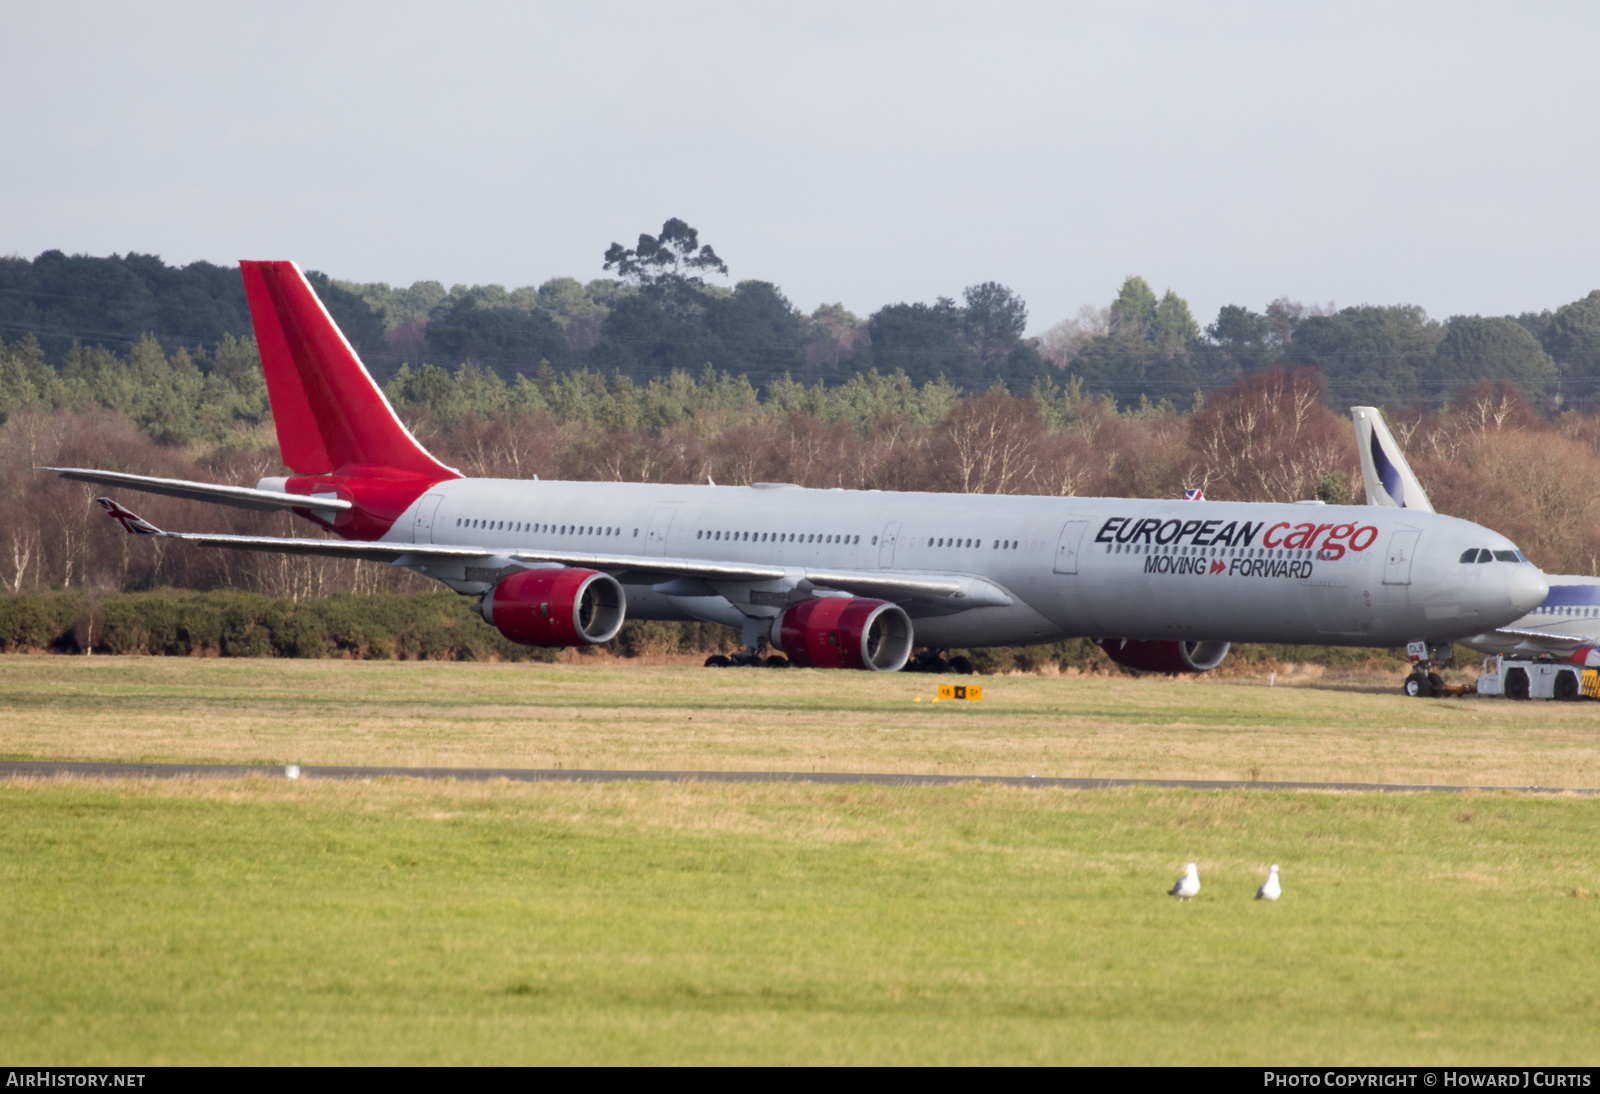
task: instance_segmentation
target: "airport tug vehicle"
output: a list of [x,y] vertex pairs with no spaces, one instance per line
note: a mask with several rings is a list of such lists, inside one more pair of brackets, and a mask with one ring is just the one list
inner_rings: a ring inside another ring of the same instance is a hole
[[1475,687],[1476,694],[1521,700],[1534,699],[1576,700],[1583,697],[1600,698],[1600,671],[1554,660],[1531,660],[1495,655],[1484,659]]

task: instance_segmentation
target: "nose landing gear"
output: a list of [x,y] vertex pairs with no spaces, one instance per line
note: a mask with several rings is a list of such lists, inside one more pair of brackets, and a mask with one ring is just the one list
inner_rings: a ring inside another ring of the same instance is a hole
[[1450,644],[1431,646],[1426,641],[1415,641],[1407,643],[1407,653],[1414,667],[1402,686],[1403,693],[1411,698],[1442,697],[1455,693],[1459,690],[1447,686],[1441,675],[1433,669],[1435,664],[1450,660],[1453,650]]
[[1407,677],[1403,686],[1404,693],[1410,697],[1440,697],[1447,694],[1445,682],[1437,672],[1424,672],[1419,669]]

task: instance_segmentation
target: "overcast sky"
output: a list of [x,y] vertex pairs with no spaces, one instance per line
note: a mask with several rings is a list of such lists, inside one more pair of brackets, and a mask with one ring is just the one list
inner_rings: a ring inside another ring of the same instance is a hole
[[869,4],[390,4],[0,5],[0,254],[149,252],[176,263],[281,257],[355,281],[536,284],[552,276],[600,277],[603,250],[682,216],[730,263],[732,277],[772,280],[802,309],[837,300],[863,316],[884,303],[958,296],[966,284],[997,279],[1023,294],[1036,332],[1087,304],[1105,305],[1129,272],[1188,298],[1202,326],[1227,302],[1260,308],[1279,295],[1316,303],[1418,303],[1436,316],[1552,308],[1600,287],[1599,5],[1588,3]]

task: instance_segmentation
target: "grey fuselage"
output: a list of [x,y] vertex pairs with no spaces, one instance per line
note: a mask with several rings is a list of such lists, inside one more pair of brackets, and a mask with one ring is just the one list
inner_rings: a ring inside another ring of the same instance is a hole
[[[1025,645],[1073,637],[1394,646],[1411,640],[1453,641],[1506,625],[1545,600],[1546,583],[1531,564],[1456,565],[1465,546],[1516,550],[1504,536],[1454,517],[1371,507],[806,489],[777,483],[740,487],[476,479],[440,482],[383,536],[386,541],[699,559],[800,568],[979,577],[1005,591],[1011,604],[954,610],[908,601],[919,646]],[[742,612],[724,595],[683,595],[658,580],[626,587],[631,618],[702,620],[738,625]]]

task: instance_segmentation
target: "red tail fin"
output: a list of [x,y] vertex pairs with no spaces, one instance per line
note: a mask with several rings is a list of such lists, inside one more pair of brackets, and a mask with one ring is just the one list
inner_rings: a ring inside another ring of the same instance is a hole
[[436,480],[459,477],[459,472],[440,463],[420,445],[401,422],[294,262],[240,261],[284,464],[299,474],[327,474],[352,466],[383,467]]

